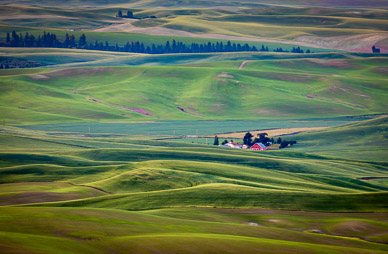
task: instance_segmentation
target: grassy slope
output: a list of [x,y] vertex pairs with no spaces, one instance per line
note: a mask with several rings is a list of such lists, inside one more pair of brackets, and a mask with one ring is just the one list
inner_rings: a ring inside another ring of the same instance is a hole
[[[17,249],[22,253],[31,253],[31,251],[43,251],[47,253],[104,253],[108,252],[123,253],[153,253],[157,252],[180,253],[189,250],[193,253],[211,252],[216,253],[237,253],[243,248],[246,253],[255,253],[259,250],[265,253],[284,253],[284,248],[301,253],[329,253],[333,251],[340,253],[366,253],[372,251],[376,253],[384,253],[387,249],[384,245],[362,241],[355,239],[300,232],[273,227],[261,227],[246,225],[240,222],[225,223],[186,219],[177,219],[138,212],[128,212],[115,210],[99,209],[27,208],[0,208],[2,215],[2,222],[6,223],[2,228],[1,243],[5,250]],[[217,212],[205,211],[201,214],[209,216],[217,216]],[[31,223],[40,227],[30,227]],[[28,222],[23,218],[30,217]]]
[[[385,58],[370,58],[366,59],[334,59],[266,60],[249,62],[246,67],[240,70],[241,61],[218,63],[208,63],[184,66],[127,67],[105,68],[76,68],[53,70],[48,71],[36,69],[36,76],[28,69],[26,74],[19,70],[2,70],[0,79],[1,95],[1,112],[6,123],[18,124],[89,121],[146,120],[166,119],[195,120],[219,119],[296,118],[315,117],[319,114],[334,116],[386,113],[386,74],[385,70],[387,62]],[[127,110],[124,108],[143,109],[156,117]],[[184,108],[188,113],[180,111],[177,106]]]
[[[311,152],[321,155],[335,156],[341,152],[341,156],[353,159],[359,159],[378,160],[384,157],[387,153],[387,139],[386,141],[388,127],[387,118],[379,118],[377,119],[343,126],[320,131],[300,134],[289,138],[290,139],[296,140],[302,144],[292,150],[307,152],[313,151]],[[369,146],[374,148],[366,148]]]
[[[21,61],[30,60],[34,61],[46,67],[60,68],[67,67],[113,66],[140,65],[169,65],[214,62],[240,60],[256,60],[279,59],[297,59],[307,57],[303,54],[279,53],[251,52],[213,53],[191,54],[168,54],[156,55],[98,51],[90,50],[62,49],[32,48],[0,48],[0,56]],[[361,57],[372,57],[372,54],[358,54],[328,53],[315,53],[307,56],[313,58],[338,58]]]
[[[37,252],[54,253],[104,253],[111,251],[122,253],[153,253],[157,250],[172,253],[180,253],[189,247],[194,253],[211,251],[237,253],[243,248],[248,253],[283,253],[290,250],[300,253],[385,253],[388,249],[383,243],[387,241],[385,232],[388,226],[382,221],[386,216],[386,206],[387,191],[386,182],[363,181],[355,178],[369,176],[384,176],[387,169],[386,163],[329,158],[300,152],[286,151],[264,153],[217,148],[199,145],[159,141],[140,141],[123,136],[99,137],[54,136],[41,132],[8,127],[2,127],[0,135],[1,148],[0,185],[0,244],[5,252],[33,253]],[[333,136],[343,129],[353,133],[355,139],[372,137],[386,122],[387,117],[332,129]],[[371,213],[327,213],[240,209],[249,207],[321,211],[375,212]],[[116,209],[137,210],[163,207],[180,207],[168,209],[127,212]],[[238,209],[180,208],[181,207],[233,207]],[[355,131],[363,126],[369,128],[367,135]],[[11,204],[26,204],[37,203],[22,207],[5,207]],[[364,148],[374,149],[374,143],[363,143]],[[73,201],[59,202],[65,199],[78,199]],[[310,233],[316,231],[324,234]]]
[[[5,128],[2,133],[1,173],[1,183],[53,181],[65,181],[73,184],[92,187],[110,194],[99,197],[69,202],[55,203],[51,205],[72,206],[112,207],[132,210],[176,206],[262,207],[334,211],[348,211],[352,210],[365,211],[385,210],[386,187],[383,182],[367,181],[356,179],[362,177],[380,177],[385,175],[386,163],[330,158],[295,152],[283,152],[261,153],[208,147],[200,145],[154,141],[142,144],[135,140],[123,138],[94,138],[60,137],[43,135],[39,132],[10,129]],[[11,196],[24,191],[21,186],[7,187],[3,185],[5,198],[9,200]],[[372,130],[378,131],[383,125],[377,127],[375,120],[365,124]],[[362,132],[354,133],[358,126],[348,129],[355,137],[362,136]],[[376,149],[375,145],[366,142],[365,149]],[[67,192],[82,193],[83,189],[73,189],[69,188]],[[54,185],[48,192],[56,192]],[[364,138],[374,137],[372,132]],[[31,186],[33,192],[37,187]],[[386,160],[381,156],[381,162]],[[239,199],[244,195],[244,200]]]

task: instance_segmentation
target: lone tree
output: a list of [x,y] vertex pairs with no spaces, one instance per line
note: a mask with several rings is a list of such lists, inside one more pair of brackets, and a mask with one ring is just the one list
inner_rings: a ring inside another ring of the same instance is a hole
[[284,140],[280,143],[279,149],[285,148],[288,147],[289,144],[290,143]]
[[116,16],[117,17],[122,17],[123,15],[122,16],[122,12],[123,11],[119,10]]
[[217,134],[214,139],[214,145],[218,146],[219,144],[219,140]]
[[277,144],[281,144],[282,140],[280,137],[279,137],[277,141]]
[[251,146],[252,142],[252,138],[254,136],[248,131],[245,135],[243,139],[243,144],[249,146],[247,147]]

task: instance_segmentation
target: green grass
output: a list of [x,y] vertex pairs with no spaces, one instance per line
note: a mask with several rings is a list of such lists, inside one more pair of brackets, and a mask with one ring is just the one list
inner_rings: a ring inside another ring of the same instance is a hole
[[[254,152],[179,142],[147,140],[138,137],[114,134],[87,134],[46,132],[5,126],[1,128],[0,143],[0,244],[6,252],[17,251],[23,253],[104,253],[111,251],[122,253],[152,253],[156,250],[174,253],[184,252],[191,246],[196,246],[192,253],[210,252],[221,252],[238,253],[242,248],[249,253],[255,253],[259,250],[265,253],[284,253],[285,249],[301,253],[384,253],[388,251],[385,245],[387,225],[384,221],[387,209],[386,202],[388,186],[383,178],[378,182],[357,179],[361,177],[380,177],[386,175],[387,165],[385,159],[367,160],[351,159],[340,156],[325,157],[314,153],[314,146],[306,153],[292,149],[270,152]],[[387,116],[328,129],[334,137],[339,130],[346,129],[355,138],[372,139],[378,131],[385,128]],[[375,144],[367,142],[361,145],[366,149],[375,149]],[[360,127],[368,128],[368,133],[356,132]],[[295,147],[306,145],[301,139]],[[207,126],[203,123],[197,126]]]
[[[303,54],[280,53],[252,52],[213,53],[191,54],[186,53],[182,54],[162,54],[158,55],[110,52],[87,50],[40,48],[0,48],[0,54],[6,58],[23,62],[27,60],[34,61],[44,67],[60,68],[69,67],[113,66],[142,65],[163,65],[192,64],[210,62],[230,61],[261,60],[296,59],[304,58],[307,56]],[[374,55],[370,54],[362,54],[324,53],[308,54],[309,58],[335,58],[370,57]]]
[[[0,227],[0,249],[5,253],[242,253],[334,253],[387,253],[387,143],[387,116],[355,123],[368,115],[386,115],[387,81],[387,60],[385,54],[332,53],[325,49],[313,49],[314,54],[250,53],[188,54],[153,55],[62,49],[20,48],[1,48],[1,58],[35,61],[51,68],[0,70]],[[94,2],[94,8],[83,8],[91,2],[74,0],[66,3],[66,9],[57,7],[39,7],[53,3],[24,1],[11,2],[32,4],[36,7],[8,6],[1,7],[0,39],[4,39],[6,31],[28,32],[38,36],[42,31],[55,32],[62,40],[67,32],[79,36],[85,32],[89,41],[99,40],[122,44],[128,41],[141,41],[148,45],[174,39],[185,43],[219,41],[205,38],[93,32],[95,28],[115,22],[118,8],[131,8],[138,17],[154,15],[159,18],[139,20],[134,25],[145,27],[160,26],[199,34],[214,33],[232,36],[277,39],[270,42],[252,42],[251,45],[290,48],[298,44],[293,39],[301,35],[334,36],[385,32],[387,11],[375,10],[321,8],[274,6],[274,2],[222,2],[226,10],[211,9],[217,2],[191,0],[180,3],[185,9],[174,9],[177,1],[134,1]],[[201,135],[257,129],[320,126],[335,126],[319,131],[281,138],[299,141],[295,146],[283,150],[258,152],[205,145],[152,139],[188,135]],[[345,41],[343,47],[357,48],[359,44],[350,45]],[[368,2],[380,6],[382,1]],[[243,61],[250,62],[239,70]],[[380,40],[379,48],[387,44]],[[342,1],[345,6],[354,2]],[[293,1],[297,5],[307,2]],[[152,115],[141,114],[142,110]],[[157,8],[162,5],[170,9]]]
[[[241,61],[218,63],[208,63],[184,66],[163,66],[80,68],[72,68],[53,70],[36,69],[36,76],[29,71],[24,75],[17,70],[14,75],[7,69],[0,78],[0,86],[2,90],[0,108],[3,120],[10,124],[23,124],[98,121],[104,122],[136,120],[211,120],[273,118],[280,119],[315,118],[320,114],[330,117],[386,113],[385,101],[386,95],[385,58],[330,59],[318,60],[312,59],[270,60],[252,61],[243,69],[239,69]],[[155,116],[150,116],[128,110],[126,108],[145,110]],[[188,113],[182,112],[178,107],[184,108]],[[99,101],[94,103],[91,99]]]
[[[321,155],[335,156],[340,152],[342,157],[353,159],[376,160],[380,160],[384,158],[387,153],[387,146],[388,144],[386,139],[387,135],[387,118],[378,118],[364,122],[356,123],[330,129],[308,133],[303,133],[289,138],[295,140],[296,140],[302,144],[293,150],[299,151],[313,151],[313,153]],[[368,149],[367,147],[373,147],[372,149]]]
[[[339,253],[365,253],[372,251],[376,253],[383,253],[388,249],[383,244],[371,243],[353,238],[313,234],[274,227],[245,225],[243,221],[211,222],[200,220],[169,218],[165,215],[156,215],[140,212],[130,212],[108,209],[50,208],[10,208],[2,207],[1,211],[2,231],[1,235],[2,245],[9,249],[13,248],[22,251],[38,251],[62,253],[104,253],[108,250],[119,252],[135,253],[139,252],[154,253],[155,249],[173,253],[179,253],[190,248],[194,253],[210,251],[236,253],[243,248],[249,253],[255,253],[258,249],[268,253],[272,251],[279,253],[285,248],[295,250],[299,253],[331,253],[335,250]],[[240,211],[217,211],[209,209],[204,209],[199,212],[206,216],[239,216]],[[365,214],[372,219],[377,217],[372,214]],[[186,209],[189,214],[197,210]],[[305,223],[309,223],[306,219],[301,219]],[[309,214],[314,217],[320,214]],[[30,227],[31,223],[38,227]],[[327,248],[327,252],[321,250]],[[30,219],[26,222],[25,217]],[[259,209],[256,213],[260,215]],[[340,216],[335,214],[334,218]]]
[[[314,147],[310,147],[307,153],[296,152],[292,149],[262,153],[209,146],[165,141],[143,141],[123,136],[101,138],[69,136],[54,136],[39,132],[6,127],[2,132],[1,173],[1,183],[7,183],[53,181],[63,181],[78,185],[92,187],[114,195],[61,203],[53,203],[51,205],[105,207],[113,207],[132,210],[138,210],[165,207],[194,206],[239,207],[264,207],[301,210],[340,211],[363,211],[386,210],[383,200],[386,196],[387,187],[383,181],[370,181],[359,179],[365,177],[385,177],[386,163],[384,157],[348,159],[347,155],[327,157],[315,155]],[[344,128],[353,135],[354,139],[362,138],[366,140],[375,138],[375,133],[386,129],[386,117],[371,120],[330,129],[334,138],[338,129]],[[77,189],[55,187],[50,192],[65,193],[82,191]],[[360,149],[378,149],[374,142],[360,144]],[[298,151],[308,144],[300,140],[294,150]],[[4,193],[14,193],[11,186],[3,185]],[[369,133],[356,132],[361,126],[369,127]],[[341,146],[346,147],[352,142],[344,140]],[[356,148],[353,153],[359,153]],[[23,142],[24,146],[17,144]]]

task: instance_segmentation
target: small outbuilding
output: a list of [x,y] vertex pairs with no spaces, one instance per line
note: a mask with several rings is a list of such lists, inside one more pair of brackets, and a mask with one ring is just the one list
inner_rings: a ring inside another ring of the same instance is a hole
[[267,150],[267,148],[264,144],[260,143],[256,143],[249,149],[252,150],[257,150],[255,151],[262,150]]

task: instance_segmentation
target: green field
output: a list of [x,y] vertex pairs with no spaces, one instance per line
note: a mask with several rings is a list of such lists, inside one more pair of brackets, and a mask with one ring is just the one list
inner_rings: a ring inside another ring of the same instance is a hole
[[[297,134],[298,146],[284,151],[252,152],[204,145],[139,139],[124,135],[91,136],[63,135],[3,126],[0,133],[0,166],[1,244],[8,251],[58,253],[104,253],[108,251],[140,253],[153,253],[157,250],[163,250],[169,253],[179,253],[194,245],[193,253],[201,253],[213,250],[217,253],[228,252],[235,253],[243,247],[249,254],[260,250],[266,253],[280,253],[284,248],[301,253],[386,253],[386,232],[388,225],[383,221],[387,211],[386,201],[388,188],[387,179],[386,143],[362,142],[362,140],[374,140],[387,134],[387,116],[307,134]],[[357,157],[358,149],[348,150],[348,154],[324,156],[311,143],[319,144],[327,149],[344,149],[352,144],[343,133],[348,133],[352,140],[360,140],[359,150],[381,150],[380,158]],[[339,144],[324,144],[319,139],[328,134],[334,138],[340,134],[344,141]],[[362,180],[366,177],[375,177],[370,180]],[[354,156],[348,156],[352,150]]]
[[[5,0],[0,2],[0,45],[17,45],[5,42],[7,31],[37,36],[54,32],[61,42],[67,33],[78,39],[84,33],[88,43],[102,42],[122,46],[127,42],[138,41],[148,46],[174,40],[187,44],[227,42],[269,47],[269,52],[230,52],[193,54],[141,54],[65,48],[49,48],[31,47],[0,47],[0,253],[67,253],[273,253],[388,253],[388,103],[388,10],[384,0],[359,1],[219,0],[156,1],[152,0],[85,0],[53,1]],[[319,130],[282,135],[281,140],[296,141],[294,145],[280,150],[277,143],[265,152],[211,145],[216,134],[325,126]],[[274,53],[274,49],[290,50],[299,46],[314,53]],[[117,10],[132,10],[137,19],[116,18]],[[380,54],[370,52],[373,45],[381,50]]]
[[4,124],[24,124],[80,122],[114,122],[140,120],[145,121],[172,120],[215,120],[248,119],[293,119],[316,118],[320,115],[331,117],[388,113],[385,101],[387,97],[387,83],[386,72],[388,61],[383,57],[339,59],[326,58],[314,59],[309,58],[297,59],[263,60],[246,62],[242,68],[243,61],[234,61],[173,66],[96,67],[89,68],[34,69],[33,73],[29,70],[0,70],[0,83],[2,91],[0,95],[0,110]]

